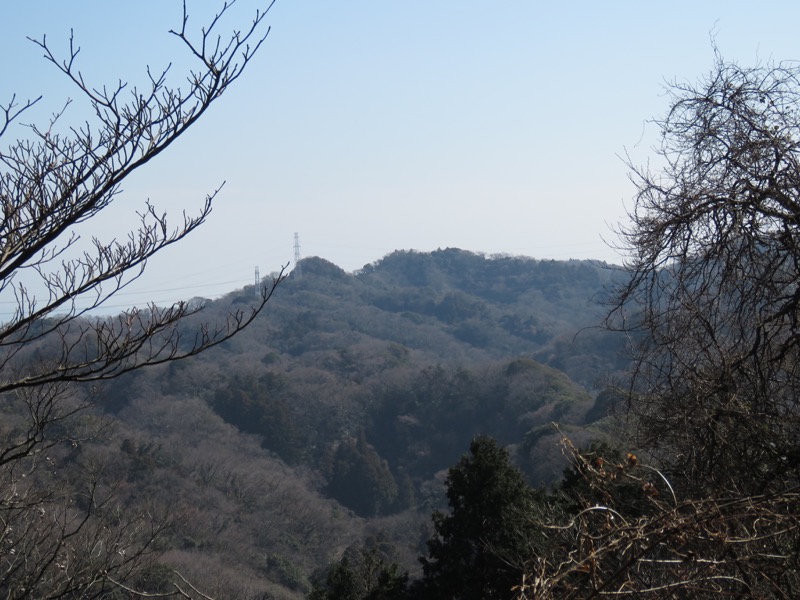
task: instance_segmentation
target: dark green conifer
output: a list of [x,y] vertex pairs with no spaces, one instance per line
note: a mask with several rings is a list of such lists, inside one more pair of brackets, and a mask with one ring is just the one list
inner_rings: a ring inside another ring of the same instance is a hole
[[450,514],[437,512],[433,515],[435,534],[428,542],[429,557],[421,559],[424,575],[419,591],[421,597],[438,600],[474,600],[511,599],[515,595],[512,589],[521,582],[524,563],[532,558],[543,537],[533,518],[538,497],[510,461],[508,451],[486,435],[473,439],[470,450],[449,472],[446,483]]

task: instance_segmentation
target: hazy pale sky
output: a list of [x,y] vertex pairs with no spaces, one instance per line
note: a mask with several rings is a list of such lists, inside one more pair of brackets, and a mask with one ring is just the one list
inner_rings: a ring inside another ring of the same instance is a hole
[[[724,57],[743,64],[800,59],[797,31],[800,3],[763,1],[579,2],[408,0],[278,0],[267,19],[273,31],[244,76],[196,127],[158,160],[128,181],[118,207],[91,231],[100,237],[119,235],[146,198],[176,218],[200,207],[205,194],[227,180],[208,223],[188,239],[151,262],[147,276],[112,302],[119,305],[217,295],[251,283],[256,265],[263,276],[294,259],[294,232],[299,232],[302,256],[321,256],[351,272],[397,249],[431,250],[448,247],[542,258],[621,260],[602,239],[614,240],[611,226],[623,221],[634,190],[620,156],[628,151],[638,163],[646,162],[656,137],[647,120],[665,113],[664,86],[670,80],[694,81],[713,66],[712,37]],[[175,79],[189,65],[185,49],[167,30],[180,26],[181,0],[141,0],[135,3],[80,0],[29,0],[4,6],[0,29],[0,52],[5,56],[0,100],[45,96],[26,119],[41,121],[76,93],[25,36],[42,37],[65,54],[71,27],[81,48],[79,66],[93,85],[143,81],[146,64],[158,70],[172,62]],[[220,3],[213,0],[186,0],[196,30]],[[239,0],[233,25],[244,26],[259,2]],[[82,120],[80,106],[68,110],[66,119]]]

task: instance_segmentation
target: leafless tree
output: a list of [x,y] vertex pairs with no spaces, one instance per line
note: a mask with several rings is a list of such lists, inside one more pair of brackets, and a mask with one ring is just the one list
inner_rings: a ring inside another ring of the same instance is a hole
[[[187,358],[225,341],[248,325],[264,309],[283,273],[262,289],[253,306],[231,312],[225,321],[205,325],[194,317],[203,307],[189,302],[125,310],[115,317],[95,318],[89,314],[142,274],[151,257],[190,234],[206,220],[219,189],[208,195],[196,215],[184,213],[176,226],[149,201],[140,208],[138,225],[122,240],[93,237],[89,246],[80,246],[78,228],[120,199],[124,179],[162,153],[202,116],[242,74],[270,32],[264,21],[272,3],[259,10],[245,29],[226,34],[218,33],[236,0],[228,0],[207,26],[194,36],[185,3],[181,25],[171,32],[195,63],[182,88],[168,84],[168,71],[150,72],[144,88],[130,87],[121,80],[110,87],[87,82],[78,67],[79,49],[71,35],[67,58],[58,58],[45,38],[33,41],[90,106],[92,119],[79,125],[66,126],[66,108],[43,125],[30,124],[27,135],[0,150],[0,298],[14,300],[15,310],[0,326],[0,450],[0,593],[5,598],[101,597],[112,585],[124,590],[135,568],[142,565],[165,526],[146,511],[134,515],[118,513],[110,493],[98,493],[99,478],[92,476],[81,494],[51,473],[48,462],[65,440],[77,445],[82,435],[74,426],[81,426],[95,383],[144,367]],[[40,100],[18,101],[14,96],[0,108],[0,138],[7,137]],[[196,593],[184,582],[171,590],[186,597]]]
[[670,113],[659,123],[664,139],[658,156],[664,167],[657,171],[633,170],[638,190],[631,226],[621,233],[632,257],[630,282],[620,290],[609,322],[634,334],[637,370],[634,375],[630,407],[635,418],[639,444],[673,467],[679,480],[701,492],[719,489],[753,493],[782,490],[798,484],[800,464],[797,442],[800,431],[800,377],[798,355],[800,344],[800,126],[800,68],[790,63],[746,69],[718,58],[714,70],[698,86],[674,85]]
[[[593,462],[572,453],[588,491],[581,506],[552,523],[554,552],[537,558],[519,594],[525,598],[668,597],[790,598],[800,596],[800,544],[800,144],[800,66],[786,63],[743,68],[716,55],[714,69],[697,84],[674,83],[670,88],[670,109],[658,124],[663,138],[653,167],[630,166],[638,190],[629,226],[620,232],[631,278],[616,291],[607,324],[629,334],[635,359],[625,415],[630,447],[640,457],[629,464]],[[632,493],[641,497],[634,511],[629,501]]]

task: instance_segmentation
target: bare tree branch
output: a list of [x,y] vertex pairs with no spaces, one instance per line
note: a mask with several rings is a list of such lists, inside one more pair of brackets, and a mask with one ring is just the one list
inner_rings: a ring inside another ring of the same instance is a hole
[[[77,228],[119,200],[125,179],[160,155],[197,122],[242,74],[270,32],[264,21],[273,3],[256,13],[246,29],[217,33],[234,2],[228,1],[197,36],[191,31],[185,3],[180,31],[172,31],[196,64],[181,88],[167,84],[168,68],[161,72],[148,71],[145,88],[132,87],[120,79],[115,85],[91,85],[78,68],[80,50],[71,32],[66,57],[53,53],[46,37],[34,41],[51,64],[73,84],[79,96],[91,106],[91,120],[73,126],[65,123],[71,100],[45,123],[26,125],[28,135],[0,150],[0,295],[16,304],[11,317],[0,325],[0,479],[0,596],[11,598],[102,598],[115,588],[140,597],[208,598],[179,575],[167,596],[137,590],[133,577],[151,564],[171,520],[150,510],[124,510],[115,504],[114,491],[102,483],[102,470],[87,464],[84,480],[60,477],[54,463],[80,450],[80,443],[104,430],[86,411],[93,401],[93,387],[78,385],[115,378],[144,367],[187,358],[228,340],[258,317],[283,277],[283,271],[264,285],[251,306],[232,310],[222,322],[200,322],[201,306],[188,302],[128,309],[113,317],[94,317],[90,313],[142,275],[151,257],[193,232],[208,218],[219,189],[210,193],[195,214],[184,213],[176,224],[149,202],[138,211],[139,223],[122,239],[103,240],[98,234],[81,247]],[[40,100],[18,102],[15,96],[0,108],[0,139]]]

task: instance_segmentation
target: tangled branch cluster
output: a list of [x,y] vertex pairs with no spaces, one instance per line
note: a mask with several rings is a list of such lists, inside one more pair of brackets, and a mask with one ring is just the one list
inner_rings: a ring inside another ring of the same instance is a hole
[[[193,356],[230,338],[249,324],[266,305],[283,273],[262,288],[252,306],[233,310],[220,322],[209,324],[192,319],[203,306],[182,301],[167,307],[132,308],[110,318],[94,318],[88,314],[141,275],[151,257],[195,231],[208,217],[219,189],[208,195],[196,215],[183,214],[176,226],[148,202],[138,211],[139,220],[124,240],[93,238],[87,249],[79,249],[76,228],[118,201],[124,180],[163,152],[193,126],[242,74],[270,32],[263,22],[272,4],[257,12],[247,28],[224,36],[217,33],[235,0],[228,1],[196,38],[191,32],[185,3],[181,28],[172,32],[196,62],[183,89],[167,85],[167,71],[155,75],[149,69],[146,89],[130,88],[120,80],[116,85],[95,87],[86,81],[77,66],[79,50],[71,36],[68,56],[60,61],[44,38],[34,41],[62,75],[67,77],[90,107],[93,119],[78,126],[64,126],[65,109],[44,125],[29,125],[29,137],[16,140],[0,151],[0,298],[16,305],[12,315],[0,325],[0,596],[7,598],[106,598],[112,589],[134,596],[134,576],[148,567],[170,520],[152,507],[120,507],[114,500],[114,488],[104,485],[92,460],[81,464],[69,450],[99,430],[85,410],[94,399],[95,387],[85,386],[145,367]],[[13,98],[0,108],[0,139],[37,104],[38,99],[19,103]],[[205,597],[184,581],[176,581],[169,596]],[[72,460],[71,479],[60,473],[58,462]],[[86,478],[74,480],[82,469]]]
[[576,467],[588,489],[578,497],[572,514],[562,516],[563,522],[549,525],[550,541],[548,549],[534,560],[518,594],[518,599],[619,597],[682,598],[742,597],[751,598],[791,598],[800,587],[797,550],[800,539],[800,489],[754,496],[708,497],[702,499],[680,498],[662,472],[641,463],[631,454],[626,462],[607,463],[595,455],[582,454],[565,441]]
[[713,71],[696,85],[674,84],[671,88],[671,107],[664,119],[656,122],[662,133],[658,169],[630,167],[638,191],[630,225],[621,231],[630,279],[615,292],[607,325],[630,335],[635,366],[622,410],[629,446],[642,458],[604,462],[598,454],[581,455],[570,447],[579,481],[572,506],[551,519],[549,549],[533,560],[519,598],[651,597],[656,598],[794,598],[800,596],[800,231],[800,66],[785,63],[743,68],[718,56]]

